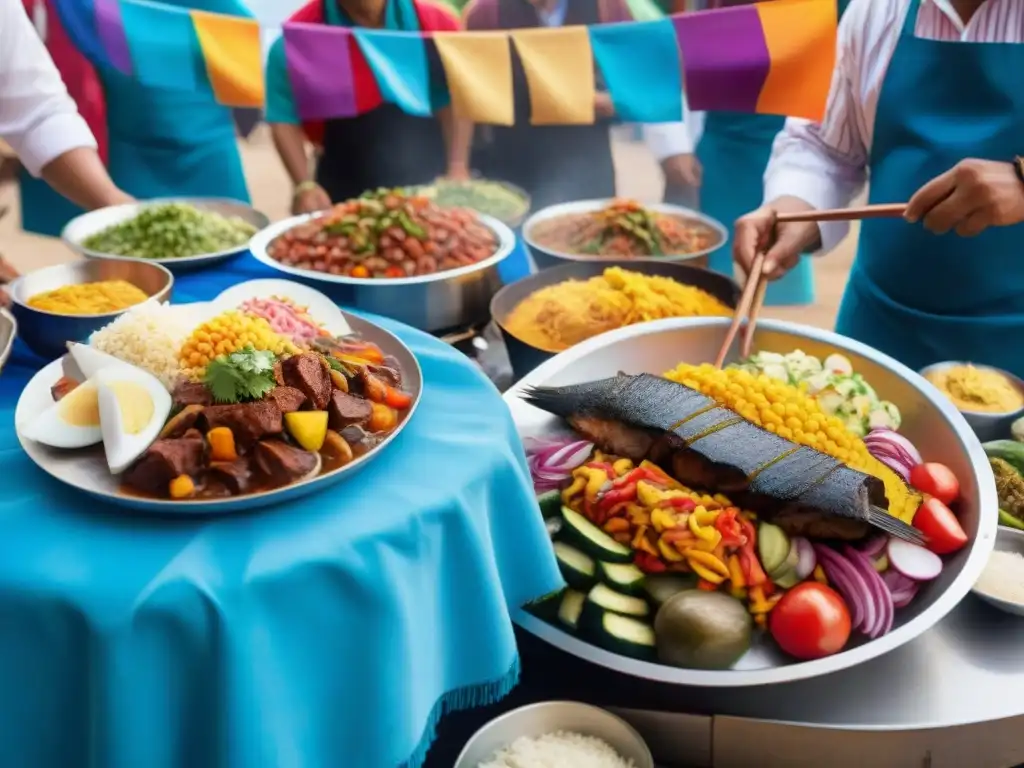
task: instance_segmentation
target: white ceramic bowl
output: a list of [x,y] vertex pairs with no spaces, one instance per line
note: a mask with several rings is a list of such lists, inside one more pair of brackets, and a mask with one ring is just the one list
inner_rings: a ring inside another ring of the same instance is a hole
[[[1024,531],[1000,526],[997,532],[994,551],[999,552],[1014,552],[1024,555]],[[996,608],[1010,614],[1024,617],[1024,604],[1012,602],[979,590],[976,585],[972,590],[975,595]]]

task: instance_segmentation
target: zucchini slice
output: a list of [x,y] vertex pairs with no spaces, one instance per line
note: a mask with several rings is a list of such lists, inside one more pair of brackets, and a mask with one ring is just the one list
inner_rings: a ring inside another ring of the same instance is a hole
[[563,542],[555,542],[553,546],[558,564],[562,575],[569,587],[585,592],[593,586],[596,580],[596,566],[594,561],[591,557],[577,549]]
[[560,534],[561,538],[571,545],[577,547],[587,554],[601,561],[613,563],[632,563],[633,555],[631,550],[611,537],[580,514],[567,507],[562,506],[562,513],[564,524]]
[[606,584],[616,591],[628,595],[643,595],[645,576],[635,565],[614,563],[600,562],[598,566],[601,578]]
[[650,606],[643,598],[625,595],[615,591],[603,583],[599,583],[590,590],[587,596],[587,602],[601,611],[610,611],[620,614],[643,618],[650,615]]
[[557,615],[558,621],[565,627],[573,632],[577,631],[580,617],[582,613],[586,599],[586,594],[572,589],[568,589],[563,593]]
[[653,660],[656,656],[656,642],[654,629],[650,624],[630,617],[618,615],[612,612],[605,612],[598,625],[596,639],[597,643],[611,652],[643,660]]
[[543,518],[548,519],[559,515],[562,505],[561,492],[557,490],[552,490],[539,495],[537,499],[541,512]]

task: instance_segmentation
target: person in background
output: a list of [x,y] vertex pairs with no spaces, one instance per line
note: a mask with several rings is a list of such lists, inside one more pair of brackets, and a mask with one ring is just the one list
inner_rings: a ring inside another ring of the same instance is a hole
[[[111,177],[127,192],[140,199],[160,197],[222,197],[249,202],[249,197],[230,108],[217,104],[210,92],[173,90],[150,87],[109,67],[92,68],[83,58],[76,62],[63,53],[65,30],[60,25],[61,2],[29,0],[40,8],[40,32],[55,41],[62,51],[57,61],[66,80],[74,83],[79,109],[89,116],[102,144],[105,135],[107,147],[107,165]],[[21,181],[23,227],[30,232],[58,236],[65,223],[82,209],[59,198],[49,188],[23,172]],[[186,7],[230,15],[251,16],[240,0],[189,0]],[[181,5],[177,0],[168,0],[174,5]]]
[[852,0],[839,27],[837,59],[826,113],[820,125],[791,120],[778,137],[765,175],[764,206],[736,222],[733,255],[748,272],[757,251],[766,247],[765,272],[773,280],[788,274],[806,250],[831,250],[847,233],[846,223],[776,223],[778,213],[847,207],[870,177],[870,203],[908,203],[904,219],[865,219],[835,330],[883,351],[915,370],[943,360],[970,360],[1003,368],[1024,377],[1020,340],[1024,337],[1024,159],[1024,87],[1024,1],[1009,0]]
[[[515,108],[514,126],[485,126],[478,133],[473,165],[486,177],[516,184],[531,195],[534,209],[573,200],[613,197],[617,193],[609,130],[615,117],[614,106],[597,72],[596,121],[593,125],[535,126],[530,125],[529,91],[522,65],[513,48],[513,69]],[[466,29],[475,31],[580,25],[628,21],[632,19],[626,3],[621,0],[474,0],[465,9],[463,18]],[[685,126],[680,122],[645,127],[645,137],[667,174],[682,174],[691,161]],[[473,140],[472,125],[458,133],[467,144]]]
[[[270,51],[267,68],[267,121],[271,126],[274,143],[293,184],[292,210],[295,214],[320,210],[371,189],[423,184],[445,174],[453,178],[468,178],[468,146],[461,153],[454,151],[456,126],[449,105],[439,110],[434,117],[420,117],[403,112],[397,105],[386,103],[358,116],[304,124],[300,121],[288,75],[283,38],[276,41]],[[457,31],[459,19],[449,8],[422,0],[313,0],[290,19],[290,21],[405,31]],[[307,150],[307,140],[320,148],[314,171]],[[361,76],[373,77],[368,71]]]

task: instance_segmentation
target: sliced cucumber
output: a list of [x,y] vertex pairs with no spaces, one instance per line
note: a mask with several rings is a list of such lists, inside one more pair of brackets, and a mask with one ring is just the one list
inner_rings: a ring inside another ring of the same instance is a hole
[[773,582],[779,587],[783,589],[788,589],[793,587],[801,581],[795,568],[788,568],[778,575],[771,577]]
[[776,577],[782,577],[790,571],[795,571],[799,564],[799,550],[794,541],[790,541],[789,551],[786,556],[777,567],[768,572],[769,577],[778,584]]
[[587,602],[598,609],[636,617],[647,617],[651,611],[649,605],[643,598],[625,595],[615,591],[605,584],[599,583],[590,590],[587,596]]
[[670,573],[668,574],[652,574],[647,576],[644,583],[645,591],[653,603],[658,606],[666,602],[677,593],[696,588],[698,580],[694,574],[684,574]]
[[604,612],[596,628],[595,640],[598,644],[612,652],[631,657],[646,660],[653,660],[656,656],[656,642],[653,627],[648,623],[611,612]]
[[583,610],[586,599],[586,594],[572,589],[568,589],[563,593],[557,614],[558,621],[567,628],[574,632],[578,629],[579,620]]
[[596,580],[596,566],[594,560],[586,554],[563,542],[555,542],[553,546],[560,570],[569,587],[585,592],[593,586]]
[[618,542],[590,522],[580,514],[567,507],[562,506],[562,513],[564,524],[560,536],[570,545],[575,546],[598,560],[613,563],[631,563],[633,558],[631,550]]
[[552,490],[539,495],[537,499],[541,512],[543,518],[547,519],[559,516],[562,505],[561,492],[557,490]]
[[643,595],[645,575],[635,565],[614,563],[598,562],[601,580],[613,589],[624,594],[633,595]]
[[781,566],[790,552],[790,541],[781,528],[769,523],[762,522],[758,528],[758,552],[762,567],[769,574]]

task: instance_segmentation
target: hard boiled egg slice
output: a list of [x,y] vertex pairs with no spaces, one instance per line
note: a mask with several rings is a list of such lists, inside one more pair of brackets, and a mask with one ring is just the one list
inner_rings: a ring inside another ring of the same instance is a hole
[[66,449],[79,448],[98,444],[102,440],[101,417],[98,401],[98,389],[95,381],[89,380],[76,387],[60,400],[47,408],[21,430],[24,437],[47,446]]
[[69,347],[69,352],[74,362],[87,380],[95,377],[102,369],[118,366],[134,367],[114,356],[96,349],[86,344],[72,343]]
[[165,423],[172,406],[171,396],[157,378],[140,369],[125,365],[102,368],[95,380],[98,391],[100,422],[102,426],[102,440],[109,469],[114,475],[123,472],[154,442]]

